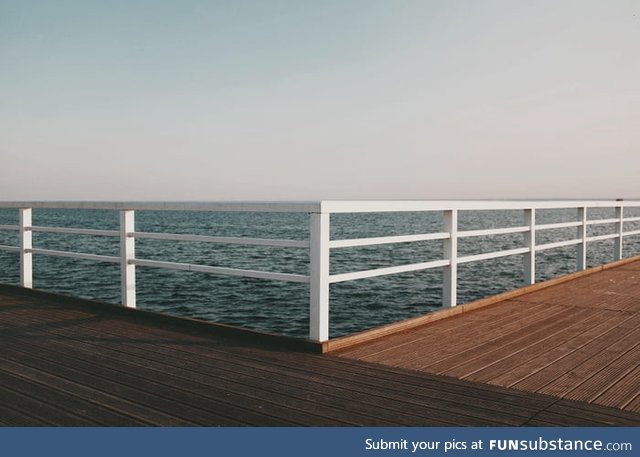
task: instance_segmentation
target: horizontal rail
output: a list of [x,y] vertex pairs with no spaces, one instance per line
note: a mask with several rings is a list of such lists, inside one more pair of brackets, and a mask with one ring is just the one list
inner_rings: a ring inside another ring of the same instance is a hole
[[26,252],[38,255],[43,255],[61,257],[73,258],[78,259],[95,261],[113,263],[120,263],[120,257],[83,253],[78,253],[74,252],[53,250],[43,249],[27,249]]
[[321,202],[317,201],[311,202],[185,202],[155,202],[151,201],[111,202],[100,201],[96,202],[82,201],[40,201],[0,202],[0,208],[23,208],[76,209],[115,210],[169,211],[191,211],[198,212],[202,211],[219,212],[279,212],[304,213],[321,211]]
[[115,237],[119,236],[119,232],[114,230],[105,230],[87,229],[75,228],[53,227],[32,226],[24,228],[33,232],[58,233],[83,235]]
[[608,234],[596,236],[588,237],[586,240],[589,242],[606,240],[611,239],[618,238],[621,236],[617,233],[613,233],[615,234]]
[[503,201],[483,200],[427,200],[425,201],[313,201],[301,202],[297,201],[287,202],[163,202],[135,201],[131,202],[43,201],[16,201],[0,202],[1,208],[40,208],[73,209],[126,210],[161,211],[266,212],[347,213],[372,212],[391,212],[456,210],[510,210],[533,209],[563,209],[583,207],[592,208],[621,207],[640,207],[640,200],[627,200],[623,201],[609,200],[507,200]]
[[633,230],[635,231],[624,232],[623,235],[624,236],[631,236],[640,234],[640,230]]
[[575,245],[582,243],[582,239],[574,239],[570,240],[567,240],[556,242],[549,243],[538,245],[535,248],[536,251],[542,251],[550,249],[558,248],[563,247]]
[[593,208],[628,207],[640,207],[640,200],[617,201],[613,200],[584,200],[544,201],[537,200],[533,201],[524,201],[510,200],[506,201],[476,200],[451,201],[446,200],[434,201],[322,201],[322,212],[331,213],[393,212],[410,212],[452,210],[511,210],[534,209],[570,209],[582,207]]
[[332,275],[329,276],[329,283],[336,283],[354,280],[381,276],[400,273],[424,270],[429,269],[447,266],[451,264],[449,260],[438,260],[435,261],[398,266],[381,268],[363,271],[340,274]]
[[21,249],[17,246],[14,246],[0,245],[0,251],[19,252],[20,250]]
[[20,227],[17,225],[0,225],[0,230],[9,231],[19,231]]
[[577,227],[582,225],[582,221],[574,221],[570,222],[554,223],[536,225],[536,230],[540,230],[557,229],[564,228]]
[[640,217],[630,217],[628,218],[624,218],[623,221],[626,222],[635,222],[640,221]]
[[516,255],[524,254],[530,252],[530,250],[527,246],[527,248],[519,248],[507,250],[493,252],[474,255],[464,256],[457,259],[458,264],[478,261],[498,258]]
[[391,244],[395,243],[412,242],[436,240],[449,239],[451,234],[442,232],[440,233],[421,234],[413,235],[391,236],[354,239],[336,240],[332,240],[328,243],[330,248],[338,248],[353,247],[375,245]]
[[289,240],[267,239],[240,237],[226,237],[182,234],[170,234],[150,232],[134,232],[128,235],[137,239],[150,239],[159,240],[180,241],[201,242],[227,244],[250,245],[281,247],[309,248],[309,241],[305,240]]
[[586,223],[587,225],[591,225],[608,224],[619,223],[621,219],[615,218],[612,218],[608,219],[601,219],[587,220]]
[[309,276],[296,274],[269,272],[222,267],[200,265],[172,262],[141,259],[133,259],[128,263],[138,266],[178,270],[185,271],[234,276],[283,281],[305,283],[309,283]]
[[468,231],[458,231],[458,238],[467,237],[487,236],[492,235],[498,235],[527,232],[531,229],[527,226],[520,226],[518,227],[513,227],[493,229],[472,230]]

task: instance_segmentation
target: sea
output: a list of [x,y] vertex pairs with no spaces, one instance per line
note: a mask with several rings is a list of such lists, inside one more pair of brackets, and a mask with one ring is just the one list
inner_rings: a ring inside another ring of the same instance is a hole
[[[305,284],[141,267],[136,267],[137,305],[140,309],[228,324],[279,334],[305,338],[309,332],[309,285]],[[330,291],[330,337],[336,337],[431,312],[442,306],[442,268],[332,284]],[[136,231],[202,235],[304,240],[309,237],[309,216],[301,213],[136,211]],[[309,274],[308,249],[137,239],[136,258],[288,273]],[[119,265],[36,254],[34,258],[34,288],[117,304],[120,300]],[[442,231],[442,212],[331,214],[331,239],[343,239],[428,233]],[[442,259],[442,240],[431,241],[348,248],[331,249],[330,274],[344,273]],[[463,303],[523,286],[523,255],[458,265],[458,303]],[[33,224],[37,226],[66,227],[118,230],[119,212],[102,210],[33,209]],[[34,232],[34,247],[39,248],[117,256],[119,252],[118,238]],[[459,231],[524,226],[523,211],[460,211]],[[536,280],[540,281],[573,272],[576,267],[576,246],[540,251],[536,256]],[[459,256],[524,247],[523,233],[459,239]],[[587,267],[613,261],[614,239],[588,243]],[[0,251],[0,283],[19,284],[19,261],[17,253]],[[537,224],[576,221],[576,209],[537,210]],[[536,242],[540,244],[576,238],[576,227],[537,231]],[[623,257],[640,255],[640,235],[624,238]],[[18,209],[0,209],[0,225],[16,225],[18,220]],[[615,233],[615,223],[588,226],[588,236]],[[612,209],[588,209],[589,220],[616,217]],[[18,233],[0,230],[0,245],[18,245]],[[624,231],[640,230],[640,222],[627,222]],[[625,217],[640,216],[640,208],[625,209]]]

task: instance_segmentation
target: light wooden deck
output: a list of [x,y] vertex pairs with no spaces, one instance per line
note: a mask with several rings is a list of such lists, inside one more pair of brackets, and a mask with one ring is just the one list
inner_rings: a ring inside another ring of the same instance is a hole
[[503,301],[490,306],[447,318],[352,347],[331,352],[345,359],[363,361],[504,387],[524,392],[538,393],[613,408],[640,414],[640,261],[636,261]]
[[[159,317],[144,313],[0,285],[0,425],[209,425],[259,425],[266,426],[317,425],[322,426],[379,425],[640,425],[640,415],[536,393],[527,392],[346,358],[302,352],[304,344],[294,348],[288,340],[267,339],[173,318]],[[528,304],[551,317],[562,312],[560,308],[547,312],[542,304]],[[629,330],[630,321],[619,318],[619,326]],[[470,334],[456,336],[461,346]],[[617,310],[608,319],[628,311]],[[497,312],[506,321],[505,311]]]

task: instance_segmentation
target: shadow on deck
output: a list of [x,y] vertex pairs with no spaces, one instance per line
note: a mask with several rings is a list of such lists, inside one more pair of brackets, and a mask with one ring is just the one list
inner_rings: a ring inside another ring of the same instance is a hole
[[287,339],[261,338],[224,328],[141,312],[9,286],[0,286],[0,425],[120,426],[125,425],[287,426],[292,425],[338,426],[427,425],[521,426],[526,425],[640,425],[640,415],[619,410],[555,397],[340,357],[310,353],[304,345],[296,347]]

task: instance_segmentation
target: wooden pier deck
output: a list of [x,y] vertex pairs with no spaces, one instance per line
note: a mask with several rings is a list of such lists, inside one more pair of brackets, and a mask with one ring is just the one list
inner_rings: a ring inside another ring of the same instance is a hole
[[638,386],[638,330],[640,303],[640,262],[499,304],[328,355],[313,354],[285,339],[263,339],[219,327],[6,286],[0,286],[0,425],[164,425],[253,426],[448,425],[501,426],[554,425],[640,425]]
[[[444,319],[355,346],[332,352],[346,359],[364,361],[431,374],[435,374],[527,392],[542,394],[613,408],[636,414],[640,413],[640,261],[634,261],[497,303],[487,307]],[[541,415],[537,420],[548,420],[548,415]]]

